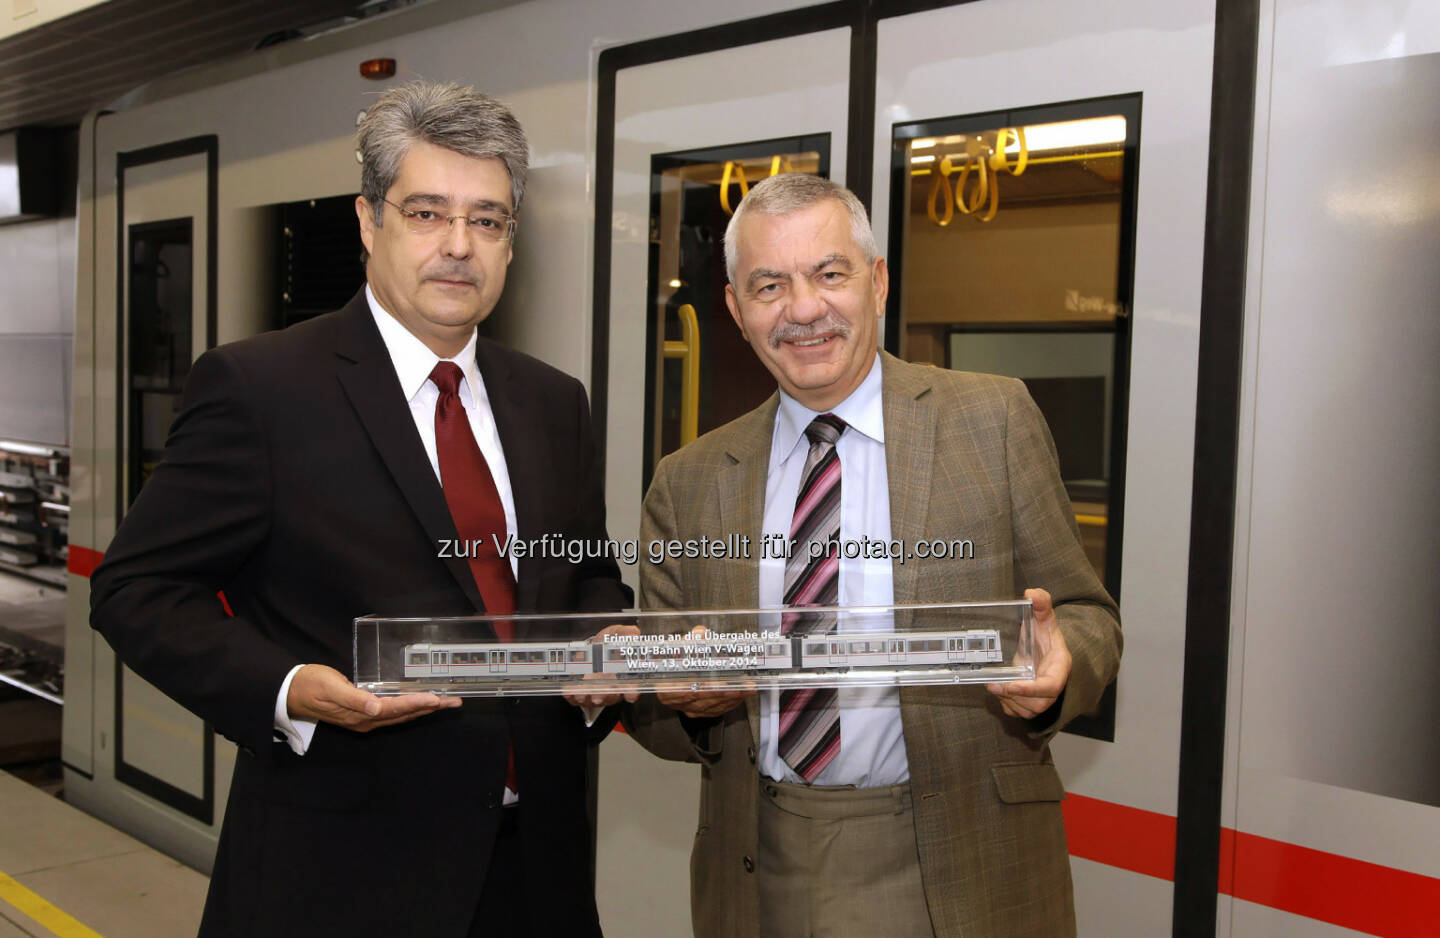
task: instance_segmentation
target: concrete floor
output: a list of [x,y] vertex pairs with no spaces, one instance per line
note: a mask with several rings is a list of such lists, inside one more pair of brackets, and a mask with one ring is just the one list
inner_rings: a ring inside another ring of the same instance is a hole
[[[208,878],[13,776],[0,771],[0,903],[0,938],[74,938],[97,935],[107,938],[193,938],[197,931]],[[40,900],[53,906],[62,918],[36,913]]]

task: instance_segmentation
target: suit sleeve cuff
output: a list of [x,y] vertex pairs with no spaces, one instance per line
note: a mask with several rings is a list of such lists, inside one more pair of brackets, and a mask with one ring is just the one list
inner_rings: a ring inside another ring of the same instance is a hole
[[273,717],[277,742],[282,741],[286,742],[292,751],[303,756],[307,751],[318,725],[315,721],[291,718],[288,713],[288,692],[294,677],[303,665],[296,665],[288,673],[281,685],[276,700]]

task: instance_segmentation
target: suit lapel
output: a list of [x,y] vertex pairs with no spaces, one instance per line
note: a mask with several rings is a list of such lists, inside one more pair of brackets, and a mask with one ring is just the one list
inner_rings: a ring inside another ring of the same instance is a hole
[[[716,473],[715,484],[717,488],[722,533],[737,532],[749,536],[753,558],[760,549],[763,521],[763,512],[770,453],[779,398],[778,391],[759,408],[742,419],[726,449],[731,464]],[[725,572],[724,590],[718,605],[734,608],[755,608],[759,602],[756,563],[733,562],[722,565]],[[760,707],[758,695],[746,700],[748,721],[757,746],[760,736]]]
[[[424,450],[393,364],[374,323],[363,291],[341,311],[337,349],[337,377],[349,401],[396,484],[437,549],[443,541],[459,540],[445,498]],[[442,561],[478,611],[485,607],[465,559],[451,557]]]
[[[500,439],[515,508],[517,530],[513,533],[517,540],[530,540],[541,536],[544,484],[531,481],[551,479],[543,446],[543,435],[533,431],[541,423],[540,416],[533,412],[534,402],[524,394],[524,388],[515,378],[508,362],[488,339],[477,339],[476,358]],[[538,605],[540,580],[537,559],[523,555],[518,562],[517,591],[517,610],[534,609]]]
[[[886,464],[891,512],[891,537],[912,546],[925,537],[936,448],[937,413],[930,394],[931,383],[923,368],[909,365],[882,351],[883,408],[885,431]],[[894,603],[909,603],[917,600],[920,563],[893,564]]]
[[[725,451],[732,463],[718,471],[715,476],[720,514],[720,532],[740,534],[749,536],[753,558],[758,550],[762,532],[764,500],[772,436],[779,399],[778,392],[739,424]],[[758,580],[754,563],[724,563],[725,577],[723,603],[734,608],[753,608],[758,605]]]

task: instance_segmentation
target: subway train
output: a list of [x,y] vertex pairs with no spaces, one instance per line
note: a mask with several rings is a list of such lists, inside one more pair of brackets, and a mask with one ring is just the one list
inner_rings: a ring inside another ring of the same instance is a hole
[[[774,387],[725,312],[719,232],[749,185],[775,171],[813,172],[843,181],[865,201],[892,275],[883,346],[909,360],[1021,378],[1049,422],[1085,551],[1120,604],[1127,646],[1119,679],[1099,711],[1056,739],[1081,935],[1420,935],[1440,898],[1440,743],[1428,716],[1440,635],[1423,589],[1440,558],[1435,380],[1440,134],[1440,74],[1440,22],[1422,4],[1363,0],[1021,0],[656,4],[630,0],[430,2],[152,82],[84,120],[80,134],[64,760],[66,799],[198,868],[209,870],[235,755],[232,746],[129,671],[88,627],[88,578],[161,451],[190,363],[202,350],[339,307],[363,282],[353,204],[359,185],[354,124],[377,92],[414,76],[473,84],[509,103],[528,131],[533,164],[504,293],[487,333],[577,376],[587,385],[604,460],[610,536],[633,541],[649,474],[660,457],[761,402]],[[597,888],[603,925],[612,935],[688,935],[688,862],[699,780],[693,767],[656,761],[620,733],[598,747]],[[361,63],[389,59],[394,78],[364,78]],[[647,884],[643,910],[626,902],[636,880]]]

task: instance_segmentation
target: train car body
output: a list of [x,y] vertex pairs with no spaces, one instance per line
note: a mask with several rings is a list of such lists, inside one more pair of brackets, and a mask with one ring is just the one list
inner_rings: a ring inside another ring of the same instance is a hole
[[766,638],[740,644],[732,641],[710,642],[697,638],[648,644],[624,642],[508,643],[412,643],[402,647],[405,679],[454,681],[519,679],[566,681],[585,674],[642,675],[680,671],[691,673],[738,672],[750,674],[796,670],[843,670],[880,667],[905,669],[959,665],[978,666],[1003,662],[1000,634],[993,630],[970,630],[956,633],[831,635],[819,636],[796,634],[782,638]]
[[[1440,648],[1434,613],[1418,589],[1440,560],[1434,480],[1440,436],[1434,369],[1440,204],[1430,169],[1440,157],[1440,118],[1422,103],[1440,92],[1440,21],[1400,0],[1221,0],[1105,0],[981,0],[977,2],[653,4],[630,0],[429,3],[156,82],[88,118],[81,128],[64,756],[66,799],[204,871],[209,869],[234,759],[232,746],[126,669],[88,628],[88,577],[161,447],[189,361],[206,348],[277,326],[300,304],[302,221],[359,191],[353,136],[357,115],[385,84],[360,77],[360,61],[393,57],[399,75],[473,83],[512,105],[532,142],[532,170],[505,292],[487,327],[491,335],[585,380],[603,438],[611,537],[633,542],[653,461],[773,387],[726,319],[713,266],[691,272],[686,258],[712,249],[726,203],[772,166],[827,173],[865,196],[892,273],[885,346],[945,366],[1007,372],[1025,380],[1051,417],[1083,539],[1121,605],[1127,645],[1118,687],[1098,715],[1051,744],[1070,796],[1065,803],[1081,935],[1402,933],[1406,896],[1440,896],[1440,743],[1424,707]],[[688,862],[699,783],[693,767],[657,761],[617,734],[599,747],[598,894],[609,933],[688,935]],[[897,529],[892,569],[899,603],[922,558]],[[924,488],[948,483],[929,469],[893,453],[891,469]],[[983,172],[951,173],[970,140],[995,148]],[[1037,128],[1086,123],[1110,136],[1043,142]],[[1372,885],[1360,891],[1311,888],[1330,870]],[[950,563],[1002,549],[955,536]],[[674,357],[720,356],[684,379]],[[595,666],[566,652],[525,667]],[[654,415],[698,409],[698,421],[670,426]],[[624,899],[645,882],[643,909]]]

